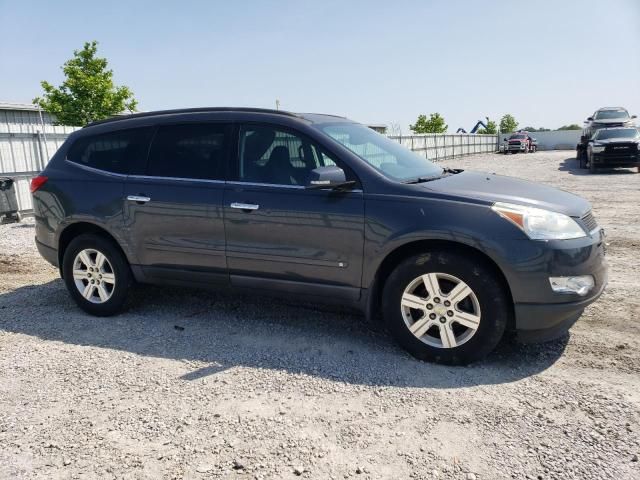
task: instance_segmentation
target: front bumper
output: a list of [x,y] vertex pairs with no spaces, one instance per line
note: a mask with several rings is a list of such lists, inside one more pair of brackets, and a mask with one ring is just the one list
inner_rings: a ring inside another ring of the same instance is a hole
[[595,166],[602,167],[629,167],[640,166],[640,155],[639,153],[624,155],[613,155],[605,153],[593,153],[592,158]]
[[523,342],[530,343],[549,341],[564,335],[580,317],[587,306],[597,300],[603,292],[607,282],[606,267],[604,273],[604,278],[600,277],[600,289],[594,294],[583,300],[575,302],[555,304],[515,304],[515,311],[517,330],[517,338]]
[[[543,242],[529,241],[519,242],[510,249],[510,265],[504,271],[511,289],[514,305],[515,323],[514,327],[519,338],[524,341],[546,341],[562,335],[574,324],[588,305],[597,300],[602,293],[608,281],[607,264],[605,258],[605,239],[603,229],[597,228],[587,236],[579,239]],[[594,288],[583,297],[573,293],[560,293],[554,292],[549,281],[549,277],[579,276],[590,275],[594,278]]]
[[526,145],[522,144],[518,145],[514,144],[515,145],[508,145],[506,148],[507,151],[512,152],[521,152],[526,150]]

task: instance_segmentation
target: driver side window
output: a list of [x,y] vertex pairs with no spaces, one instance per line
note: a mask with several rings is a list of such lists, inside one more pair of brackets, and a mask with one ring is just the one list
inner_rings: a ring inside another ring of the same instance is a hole
[[323,166],[336,165],[335,161],[325,152],[305,138],[288,131],[265,125],[250,125],[242,127],[240,131],[239,154],[239,165],[238,180],[246,182],[281,185],[304,185],[311,170]]

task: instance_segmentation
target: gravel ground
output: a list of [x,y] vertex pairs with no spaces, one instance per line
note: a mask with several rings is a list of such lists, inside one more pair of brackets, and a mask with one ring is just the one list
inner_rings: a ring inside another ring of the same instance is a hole
[[539,152],[532,155],[482,155],[446,162],[448,166],[496,172],[540,181],[581,194],[593,202],[595,214],[609,234],[610,285],[600,301],[589,307],[569,336],[549,344],[523,347],[506,341],[486,360],[468,367],[445,367],[415,361],[392,343],[389,337],[350,312],[245,296],[138,286],[132,307],[126,314],[107,319],[89,317],[74,307],[57,273],[36,254],[32,222],[0,227],[0,478],[301,478],[604,479],[640,479],[640,288],[639,229],[640,175],[624,170],[587,176],[578,170],[570,152]]

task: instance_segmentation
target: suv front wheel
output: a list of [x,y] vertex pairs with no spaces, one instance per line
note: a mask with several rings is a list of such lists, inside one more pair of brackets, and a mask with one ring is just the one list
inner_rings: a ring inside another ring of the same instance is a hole
[[84,234],[73,239],[65,251],[63,261],[63,276],[67,289],[80,308],[93,315],[100,316],[109,316],[121,312],[126,302],[129,289],[132,283],[132,277],[128,262],[118,247],[102,236],[91,234]]
[[386,282],[383,294],[383,313],[387,327],[398,342],[416,358],[452,365],[462,365],[481,359],[493,350],[503,336],[509,316],[508,298],[503,286],[492,269],[472,257],[444,250],[409,257],[397,266]]

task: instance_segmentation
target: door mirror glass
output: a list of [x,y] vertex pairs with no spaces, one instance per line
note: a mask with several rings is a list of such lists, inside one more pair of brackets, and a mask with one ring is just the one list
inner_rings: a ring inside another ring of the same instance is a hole
[[587,121],[593,121],[594,120],[593,117],[589,117],[588,116]]
[[334,165],[328,166],[318,167],[310,171],[307,179],[306,186],[309,189],[334,189],[349,188],[353,186],[355,182],[346,180],[346,176],[343,169]]

